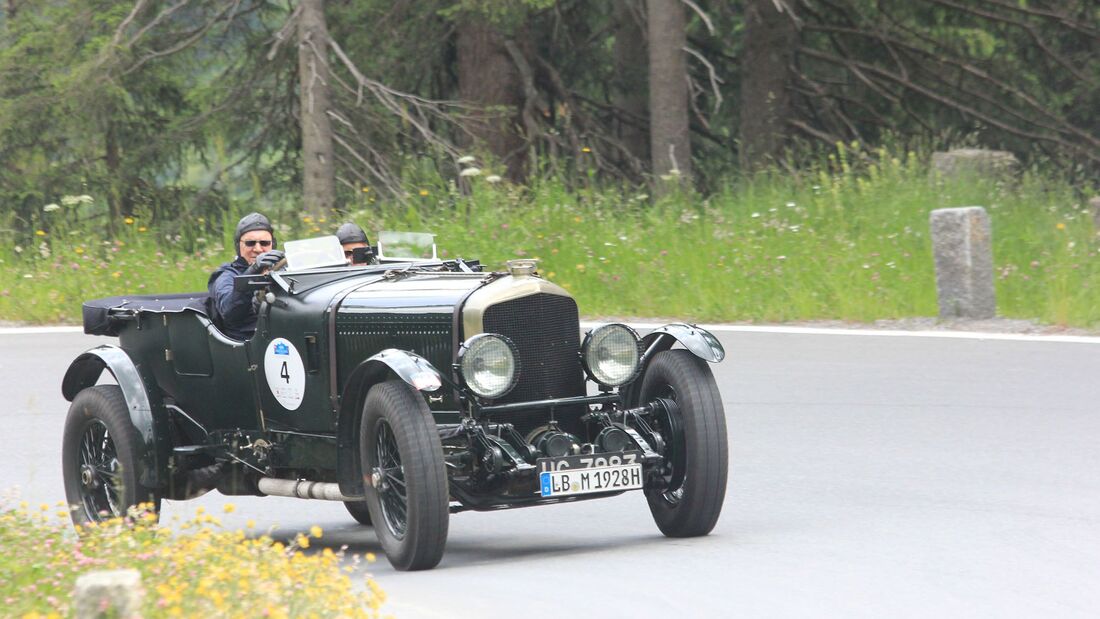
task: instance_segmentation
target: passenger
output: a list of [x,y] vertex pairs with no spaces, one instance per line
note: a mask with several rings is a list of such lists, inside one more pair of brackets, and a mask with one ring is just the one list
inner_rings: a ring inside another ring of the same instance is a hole
[[370,247],[368,237],[362,228],[354,223],[349,222],[341,225],[337,230],[336,235],[342,245],[345,257],[349,264],[354,264],[365,265],[369,263],[369,258],[357,264],[354,260],[354,250],[357,248]]
[[216,322],[227,336],[239,340],[246,340],[255,333],[257,321],[257,310],[253,303],[253,292],[234,290],[234,277],[243,274],[259,274],[271,269],[284,255],[282,251],[275,249],[276,242],[272,225],[264,215],[254,212],[243,217],[237,225],[234,238],[237,255],[235,260],[221,265],[209,276],[208,289],[212,299]]

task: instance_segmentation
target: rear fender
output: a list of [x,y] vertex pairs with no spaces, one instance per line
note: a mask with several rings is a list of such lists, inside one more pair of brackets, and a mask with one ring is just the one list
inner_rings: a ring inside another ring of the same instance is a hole
[[373,386],[396,376],[418,390],[430,392],[438,390],[442,383],[440,372],[425,359],[414,353],[397,349],[386,349],[365,360],[352,372],[341,394],[339,414],[337,424],[337,462],[339,487],[344,496],[362,496],[364,492],[359,446],[361,408],[367,394]]
[[[105,368],[110,372],[121,389],[127,405],[131,422],[141,438],[142,453],[138,455],[145,467],[140,483],[149,488],[163,487],[168,478],[166,473],[170,446],[168,442],[169,432],[164,415],[157,415],[153,411],[163,411],[159,395],[155,388],[155,382],[147,382],[132,359],[120,347],[103,345],[87,351],[76,358],[70,365],[62,381],[62,395],[71,402],[81,390],[95,385]],[[153,390],[147,387],[153,383]]]
[[670,349],[677,342],[693,354],[706,361],[713,363],[721,362],[725,356],[724,348],[715,336],[707,330],[697,326],[681,323],[671,323],[655,329],[642,338],[642,356],[640,362],[640,369],[635,380],[625,388],[624,401],[630,406],[640,405],[639,399],[642,380],[648,365],[656,354]]

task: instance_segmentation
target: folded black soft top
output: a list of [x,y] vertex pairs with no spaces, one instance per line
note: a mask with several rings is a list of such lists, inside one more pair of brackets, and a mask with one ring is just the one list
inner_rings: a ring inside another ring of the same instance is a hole
[[[84,333],[94,335],[117,336],[122,324],[138,312],[165,313],[174,313],[192,311],[205,316],[209,315],[207,306],[209,297],[208,292],[153,295],[119,296],[86,301],[82,307]],[[130,312],[120,312],[116,310],[130,310]]]

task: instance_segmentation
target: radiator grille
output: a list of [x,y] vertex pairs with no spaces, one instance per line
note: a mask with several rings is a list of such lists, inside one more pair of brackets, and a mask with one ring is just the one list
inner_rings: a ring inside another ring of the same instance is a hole
[[[585,395],[584,376],[578,353],[580,346],[578,309],[573,298],[553,294],[541,293],[493,305],[486,310],[483,319],[484,332],[504,334],[513,341],[519,351],[521,374],[518,384],[511,392],[495,403],[508,403]],[[513,413],[507,421],[514,423],[522,432],[544,424],[548,413],[544,411]],[[578,411],[557,411],[559,420],[578,415]]]

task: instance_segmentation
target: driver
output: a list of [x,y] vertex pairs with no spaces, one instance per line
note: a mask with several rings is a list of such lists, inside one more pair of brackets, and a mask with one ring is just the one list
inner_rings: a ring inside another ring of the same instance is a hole
[[353,222],[348,222],[341,225],[336,231],[336,235],[343,248],[344,254],[349,264],[365,265],[367,262],[355,263],[353,257],[355,248],[370,247],[368,237],[362,228]]
[[243,217],[237,225],[234,238],[237,254],[235,260],[222,264],[209,276],[208,285],[216,320],[226,336],[239,340],[247,340],[256,331],[257,313],[252,301],[252,292],[234,290],[234,277],[243,274],[259,274],[269,270],[285,256],[282,251],[275,249],[276,244],[273,227],[264,215],[253,212]]

